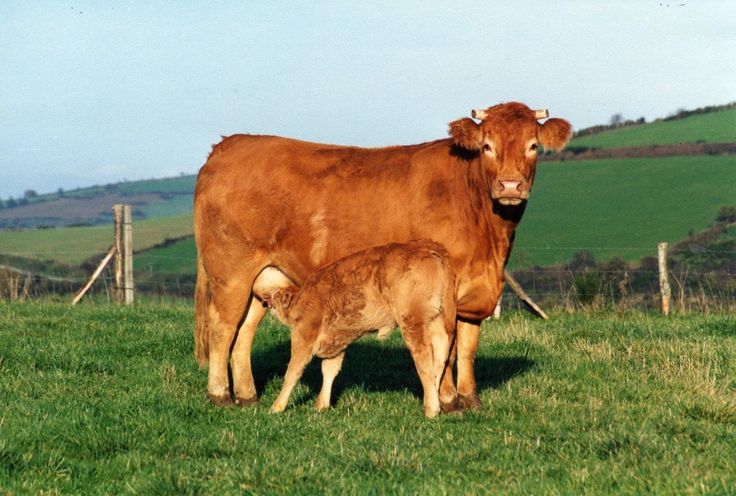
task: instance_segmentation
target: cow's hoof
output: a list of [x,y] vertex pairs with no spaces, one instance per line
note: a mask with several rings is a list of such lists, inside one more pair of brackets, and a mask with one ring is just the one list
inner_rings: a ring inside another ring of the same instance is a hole
[[228,407],[233,405],[233,402],[229,395],[221,395],[223,396],[218,395],[208,394],[207,396],[210,401],[215,405],[221,407]]
[[460,405],[458,397],[452,397],[454,398],[450,401],[445,402],[441,400],[440,405],[441,412],[446,414],[459,413],[463,410]]
[[458,396],[458,402],[462,410],[477,410],[482,406],[477,394],[464,395],[460,394]]
[[253,396],[249,398],[241,398],[236,396],[234,402],[236,406],[245,407],[247,407],[255,405],[258,403],[258,398],[257,396]]

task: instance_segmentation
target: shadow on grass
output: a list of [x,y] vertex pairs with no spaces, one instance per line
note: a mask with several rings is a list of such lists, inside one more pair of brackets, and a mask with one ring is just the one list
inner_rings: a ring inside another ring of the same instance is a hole
[[[356,386],[366,391],[408,391],[418,398],[422,399],[422,388],[409,351],[405,348],[367,340],[351,344],[347,349],[343,366],[333,386],[333,404],[337,401],[344,390]],[[477,356],[475,364],[475,375],[479,393],[488,388],[498,388],[514,377],[525,373],[534,366],[534,361],[524,356],[498,357]],[[260,398],[270,380],[283,378],[290,356],[290,344],[286,342],[259,350],[253,350],[252,361],[257,390]],[[321,387],[321,359],[315,357],[305,371],[300,382],[311,390],[312,394],[297,403],[314,401]]]

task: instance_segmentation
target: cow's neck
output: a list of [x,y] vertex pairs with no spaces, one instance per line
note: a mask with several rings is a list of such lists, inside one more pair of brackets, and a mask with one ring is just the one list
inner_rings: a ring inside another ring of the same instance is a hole
[[492,243],[491,253],[486,254],[489,258],[489,263],[497,269],[502,269],[507,261],[513,244],[514,233],[525,209],[525,203],[519,206],[505,206],[495,203],[491,200],[491,181],[482,168],[479,157],[475,157],[466,164],[466,184],[471,204],[471,208],[477,217],[478,225],[485,233]]

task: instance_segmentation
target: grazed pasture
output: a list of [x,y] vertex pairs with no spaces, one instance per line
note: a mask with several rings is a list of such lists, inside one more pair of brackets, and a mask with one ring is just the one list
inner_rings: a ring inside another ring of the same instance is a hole
[[483,410],[426,421],[421,415],[420,385],[398,332],[382,343],[370,337],[349,348],[343,372],[337,377],[334,409],[319,415],[311,406],[319,386],[319,361],[312,363],[285,414],[268,415],[268,407],[277,394],[288,358],[288,331],[269,317],[255,339],[254,370],[263,401],[255,409],[216,409],[204,399],[206,372],[197,369],[191,354],[191,305],[143,303],[133,308],[116,308],[88,303],[73,309],[61,303],[0,304],[0,493],[139,494],[316,494],[461,494],[736,493],[736,316],[723,314],[675,316],[668,320],[652,314],[607,312],[571,315],[557,312],[548,323],[508,312],[500,322],[485,322],[476,366]]

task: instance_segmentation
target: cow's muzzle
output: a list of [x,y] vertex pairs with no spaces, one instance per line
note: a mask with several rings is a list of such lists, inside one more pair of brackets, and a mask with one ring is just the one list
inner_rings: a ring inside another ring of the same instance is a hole
[[493,185],[491,197],[503,205],[509,205],[513,206],[518,205],[529,198],[529,187],[527,182],[525,181],[513,179],[497,179]]

